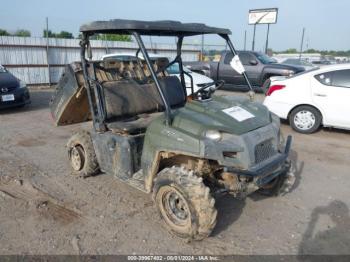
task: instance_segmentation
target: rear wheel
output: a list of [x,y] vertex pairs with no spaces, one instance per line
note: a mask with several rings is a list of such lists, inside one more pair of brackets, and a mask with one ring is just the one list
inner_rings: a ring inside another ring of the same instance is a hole
[[201,240],[209,236],[216,224],[216,220],[217,212],[214,206],[215,201],[211,195],[209,188],[205,186],[201,178],[194,175],[192,171],[188,171],[183,168],[177,167],[163,169],[157,176],[153,192],[153,198],[158,208],[159,213],[167,229],[172,233],[179,237],[189,240]]
[[322,116],[320,112],[315,108],[311,106],[299,106],[292,111],[290,115],[289,120],[291,126],[295,131],[306,134],[310,134],[313,133],[318,130],[321,124],[322,120]]
[[265,78],[263,82],[263,84],[261,88],[263,93],[266,94],[266,93],[270,86],[271,82],[270,78],[268,77],[269,78]]
[[75,174],[86,177],[94,175],[98,172],[99,168],[97,160],[92,142],[91,137],[89,133],[85,131],[81,131],[73,135],[69,141],[67,145],[68,151],[68,155],[71,166]]

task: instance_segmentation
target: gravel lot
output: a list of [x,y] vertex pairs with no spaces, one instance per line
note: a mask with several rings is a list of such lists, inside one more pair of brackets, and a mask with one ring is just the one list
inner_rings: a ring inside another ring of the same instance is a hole
[[[32,104],[24,108],[1,111],[0,116],[0,254],[200,254],[326,254],[350,254],[350,190],[350,132],[324,129],[313,135],[303,135],[293,132],[288,125],[283,124],[282,128],[285,135],[292,134],[294,138],[292,155],[292,159],[297,166],[297,181],[292,191],[284,196],[273,198],[265,198],[255,194],[243,201],[239,201],[227,196],[218,199],[216,203],[219,212],[217,225],[211,237],[200,242],[186,243],[179,239],[170,235],[161,225],[156,210],[150,197],[120,182],[111,176],[103,174],[85,179],[71,176],[65,145],[70,136],[82,126],[54,127],[47,104],[52,94],[50,90],[32,91]],[[220,92],[224,94],[237,95],[231,92]]]

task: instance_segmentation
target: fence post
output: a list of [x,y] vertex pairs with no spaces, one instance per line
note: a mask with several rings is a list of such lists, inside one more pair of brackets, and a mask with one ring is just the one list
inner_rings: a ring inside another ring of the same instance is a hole
[[50,72],[49,55],[49,34],[48,27],[49,29],[48,22],[48,17],[46,17],[46,56],[47,62],[48,76],[49,86],[51,86],[51,76]]

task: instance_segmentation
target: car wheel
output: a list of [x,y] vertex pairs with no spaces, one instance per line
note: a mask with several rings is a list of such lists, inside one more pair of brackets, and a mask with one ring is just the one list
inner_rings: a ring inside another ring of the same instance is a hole
[[300,133],[306,134],[310,134],[313,133],[318,130],[322,122],[322,116],[320,112],[315,108],[311,106],[299,106],[292,111],[290,115],[289,120],[291,127],[296,131]]
[[209,188],[205,186],[201,178],[194,175],[193,171],[189,171],[179,167],[174,167],[170,168],[166,168],[158,173],[153,191],[153,198],[158,208],[160,216],[168,230],[176,236],[189,240],[201,240],[209,236],[216,224],[217,211],[214,206],[215,202],[214,198],[211,196]]
[[268,90],[270,86],[271,82],[270,78],[266,78],[263,83],[262,87],[261,88],[263,93],[264,93],[265,95]]
[[82,177],[86,177],[94,175],[98,172],[99,168],[93,145],[91,139],[91,137],[89,133],[85,131],[81,131],[73,135],[67,144],[69,160],[74,173]]

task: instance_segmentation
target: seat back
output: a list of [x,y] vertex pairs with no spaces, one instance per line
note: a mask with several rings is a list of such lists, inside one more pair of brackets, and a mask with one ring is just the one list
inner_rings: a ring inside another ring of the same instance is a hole
[[[119,118],[127,118],[145,113],[161,112],[165,110],[159,93],[154,83],[146,84],[140,84],[132,80],[122,80],[120,81],[114,81],[102,83],[104,91],[106,106],[107,120]],[[169,101],[169,103],[172,108],[182,106],[185,102],[185,96],[180,82],[176,76],[172,76],[159,79],[161,87]]]

